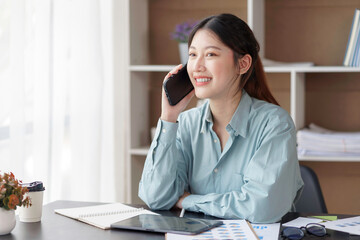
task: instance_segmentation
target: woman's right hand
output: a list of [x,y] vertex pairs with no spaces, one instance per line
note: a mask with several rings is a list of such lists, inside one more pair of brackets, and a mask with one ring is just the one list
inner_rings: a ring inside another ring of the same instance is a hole
[[[186,107],[187,106],[194,95],[194,90],[193,90],[187,95],[178,103],[174,106],[170,105],[167,98],[163,86],[162,88],[162,108],[161,115],[160,119],[169,122],[176,122],[179,115]],[[182,68],[182,64],[180,64],[173,69],[165,76],[164,81],[168,78],[173,74],[175,74]]]

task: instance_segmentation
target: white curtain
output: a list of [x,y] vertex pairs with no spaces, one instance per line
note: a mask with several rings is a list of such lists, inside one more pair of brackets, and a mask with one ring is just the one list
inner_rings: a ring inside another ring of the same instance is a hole
[[126,200],[126,153],[115,154],[116,147],[125,150],[125,136],[125,127],[116,127],[114,116],[118,110],[124,113],[125,109],[115,109],[115,99],[127,103],[126,88],[114,89],[115,76],[114,71],[114,37],[113,4],[112,0],[0,0],[0,51],[4,50],[4,55],[0,57],[0,171],[13,171],[16,176],[26,182],[38,180],[43,181],[45,186],[45,202],[58,200],[100,201],[109,202]]

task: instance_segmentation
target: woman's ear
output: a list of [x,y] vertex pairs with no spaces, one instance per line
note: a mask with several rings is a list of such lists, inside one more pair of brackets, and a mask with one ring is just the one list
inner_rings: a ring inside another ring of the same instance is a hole
[[241,75],[246,73],[250,67],[252,63],[252,57],[248,54],[244,55],[242,58],[241,57],[238,61],[240,67],[239,71],[240,75]]

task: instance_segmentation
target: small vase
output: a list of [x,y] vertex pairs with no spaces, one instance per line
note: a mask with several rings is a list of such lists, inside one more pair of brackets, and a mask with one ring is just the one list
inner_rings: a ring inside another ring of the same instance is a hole
[[188,43],[179,43],[179,50],[181,63],[184,65],[187,63],[189,54],[188,51]]
[[0,235],[4,235],[8,234],[14,229],[16,224],[15,211],[13,210],[8,210],[1,208],[0,209]]

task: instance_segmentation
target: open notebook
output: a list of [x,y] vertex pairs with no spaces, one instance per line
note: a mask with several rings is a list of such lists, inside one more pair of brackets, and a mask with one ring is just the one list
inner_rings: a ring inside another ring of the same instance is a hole
[[136,208],[132,207],[119,203],[113,203],[111,204],[107,204],[76,208],[56,209],[55,213],[74,219],[78,220],[91,225],[104,229],[110,229],[111,224],[123,220],[142,214],[152,214],[159,215],[148,210],[141,208]]

